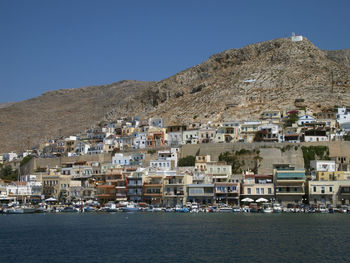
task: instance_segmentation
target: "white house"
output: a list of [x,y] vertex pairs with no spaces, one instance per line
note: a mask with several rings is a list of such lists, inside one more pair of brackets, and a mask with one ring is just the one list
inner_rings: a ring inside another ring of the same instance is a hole
[[316,119],[309,115],[302,115],[304,116],[300,116],[298,120],[298,124],[299,126],[303,126],[304,124],[316,122]]
[[172,170],[172,162],[175,162],[172,160],[168,160],[159,159],[155,160],[151,160],[150,163],[150,167],[160,170],[162,170],[167,171]]
[[135,134],[135,137],[133,141],[133,148],[136,149],[145,149],[146,145],[147,135],[147,133],[143,132],[139,132]]
[[171,150],[158,151],[158,156],[157,160],[169,160],[174,162],[174,166],[177,167],[178,160],[178,156],[179,148],[171,148]]
[[329,160],[314,160],[310,161],[310,168],[315,171],[318,172],[335,172],[336,170],[336,165],[335,161]]
[[337,121],[342,128],[349,126],[350,122],[350,112],[347,111],[346,107],[340,107],[342,108],[338,108],[338,112],[336,116]]
[[103,153],[103,149],[104,147],[103,143],[99,143],[95,145],[90,147],[87,152],[90,155],[96,154],[100,154]]
[[301,35],[296,35],[293,31],[291,38],[292,42],[298,42],[303,41],[303,36]]
[[316,142],[329,141],[329,138],[325,131],[316,131],[312,133],[312,131],[308,132],[306,130],[304,137],[304,141],[307,142]]
[[121,153],[116,153],[112,158],[112,164],[115,165],[127,166],[131,164],[129,163],[133,161],[132,159],[132,156],[128,155],[125,156]]
[[181,131],[176,131],[178,132],[168,132],[166,135],[166,140],[168,145],[171,146],[175,146],[180,145],[182,144],[183,134]]
[[197,144],[198,142],[199,135],[199,131],[197,130],[187,130],[183,132],[182,144]]
[[279,125],[270,123],[266,123],[268,124],[262,124],[258,126],[258,131],[264,131],[263,138],[261,138],[265,141],[274,141],[279,142],[283,141],[283,137],[280,133],[280,129]]
[[150,118],[149,121],[149,126],[162,128],[163,126],[163,122],[162,118],[158,118],[154,117],[155,118]]
[[91,146],[90,144],[82,141],[78,141],[75,148],[75,152],[80,155],[86,155]]
[[10,153],[7,153],[3,155],[3,159],[8,161],[10,162],[16,159],[17,159],[18,156],[17,153],[13,152],[8,152]]
[[39,196],[41,195],[42,187],[42,183],[40,182],[31,182],[33,181],[28,182],[22,181],[24,182],[12,182],[8,184],[6,188],[7,196],[16,196],[17,198],[22,197],[24,198],[30,196]]

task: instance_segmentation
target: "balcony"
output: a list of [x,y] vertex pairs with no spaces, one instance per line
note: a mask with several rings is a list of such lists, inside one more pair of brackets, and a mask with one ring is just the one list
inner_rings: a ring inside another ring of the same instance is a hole
[[171,191],[173,192],[165,192],[164,196],[167,197],[175,197],[179,196],[183,197],[184,195],[184,191],[175,191],[177,192]]
[[139,192],[135,191],[131,191],[126,194],[129,196],[141,196],[142,194],[142,193],[140,190]]
[[275,190],[276,191],[276,195],[303,195],[305,194],[304,187],[297,186],[293,186],[285,187],[277,186]]
[[225,191],[221,190],[216,190],[215,193],[218,194],[238,194],[238,190],[232,190],[231,191],[223,190]]
[[149,193],[151,192],[147,193],[147,192],[143,194],[145,197],[162,197],[163,195],[163,193],[162,192],[158,193],[155,192],[151,193],[153,192]]
[[340,193],[340,194],[344,196],[344,195],[349,196],[350,194],[350,186],[341,186],[339,191]]
[[165,185],[181,186],[185,185],[184,184],[184,182],[182,181],[165,181]]
[[128,183],[127,186],[130,187],[138,187],[143,186],[142,182],[138,183]]
[[162,184],[160,183],[146,183],[145,182],[144,187],[162,187]]

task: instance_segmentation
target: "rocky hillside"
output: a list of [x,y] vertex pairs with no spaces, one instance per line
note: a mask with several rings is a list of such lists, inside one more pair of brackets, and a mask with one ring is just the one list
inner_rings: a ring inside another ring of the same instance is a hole
[[107,113],[111,113],[116,109],[123,114],[123,109],[127,110],[131,108],[130,98],[148,88],[154,83],[150,82],[128,81],[122,81],[108,85],[65,90],[60,90],[47,92],[38,97],[9,105],[0,109],[0,152],[5,152],[13,150],[21,150],[38,144],[40,139],[54,138],[60,135],[71,135],[85,130],[103,119]]
[[350,67],[350,49],[346,49],[344,50],[326,51],[325,50],[327,57],[328,58],[340,64],[344,65],[348,67]]
[[341,104],[350,104],[350,69],[345,65],[346,59],[341,57],[343,53],[339,52],[332,53],[323,51],[314,46],[310,41],[304,38],[302,42],[293,42],[289,39],[280,39],[254,44],[238,49],[233,49],[214,55],[203,63],[162,81],[157,84],[156,91],[158,105],[149,114],[163,116],[172,121],[211,120],[257,118],[262,111],[270,109],[288,109],[293,108],[295,99],[304,99],[306,104],[315,111]]
[[343,104],[350,105],[350,80],[349,51],[322,51],[305,38],[300,42],[293,42],[289,39],[275,39],[275,40],[249,45],[240,49],[232,49],[212,56],[206,61],[159,82],[148,82],[126,81],[103,86],[48,92],[39,97],[0,108],[0,152],[22,149],[35,144],[42,138],[47,138],[79,132],[105,118],[112,119],[121,115],[139,115],[144,117],[159,116],[165,118],[166,123],[174,123],[196,121],[218,121],[226,119],[240,120],[258,118],[262,111],[272,109],[293,109],[295,99],[304,99],[306,104],[315,111]]

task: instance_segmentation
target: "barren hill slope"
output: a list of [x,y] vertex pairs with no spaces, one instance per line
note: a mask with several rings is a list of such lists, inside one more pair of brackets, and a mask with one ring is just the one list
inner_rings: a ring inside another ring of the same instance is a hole
[[338,52],[338,60],[328,58],[329,54],[315,47],[311,42],[304,38],[302,42],[293,42],[289,39],[277,39],[250,45],[240,49],[232,49],[213,56],[203,63],[173,76],[158,83],[154,93],[158,95],[158,104],[155,110],[151,111],[149,115],[160,115],[171,121],[190,121],[194,119],[206,120],[239,119],[257,118],[263,110],[274,109],[292,109],[295,99],[304,99],[307,105],[316,111],[329,107],[342,104],[350,105],[350,69],[343,63],[337,63],[342,56]]
[[350,105],[350,67],[348,67],[349,56],[348,51],[322,51],[305,38],[300,42],[292,42],[288,37],[249,45],[240,49],[232,49],[212,56],[205,62],[158,82],[125,81],[109,85],[67,90],[60,90],[46,93],[39,97],[0,108],[0,152],[23,149],[36,144],[40,138],[56,137],[61,129],[61,135],[67,135],[82,131],[106,117],[112,119],[120,115],[158,116],[165,118],[165,123],[199,121],[217,121],[225,119],[241,120],[258,118],[262,111],[272,109],[293,109],[295,99],[304,99],[307,105],[315,111],[343,104]]
[[340,64],[344,65],[348,67],[350,67],[350,49],[345,49],[343,50],[325,51],[327,55],[328,58]]
[[40,139],[54,138],[60,135],[71,135],[80,132],[102,120],[107,113],[117,109],[121,113],[130,106],[129,102],[129,98],[147,88],[154,83],[150,82],[127,81],[123,81],[108,85],[66,90],[60,90],[47,92],[38,97],[20,102],[11,104],[12,105],[0,109],[0,152],[26,149],[38,143]]

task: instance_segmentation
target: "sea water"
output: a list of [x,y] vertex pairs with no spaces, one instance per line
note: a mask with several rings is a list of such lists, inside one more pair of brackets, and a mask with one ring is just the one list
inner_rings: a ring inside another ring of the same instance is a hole
[[166,213],[119,213],[110,214],[87,213],[0,215],[0,262],[157,262],[316,262],[350,262],[350,215],[344,214],[250,214],[220,213],[208,214],[204,213],[194,214]]

